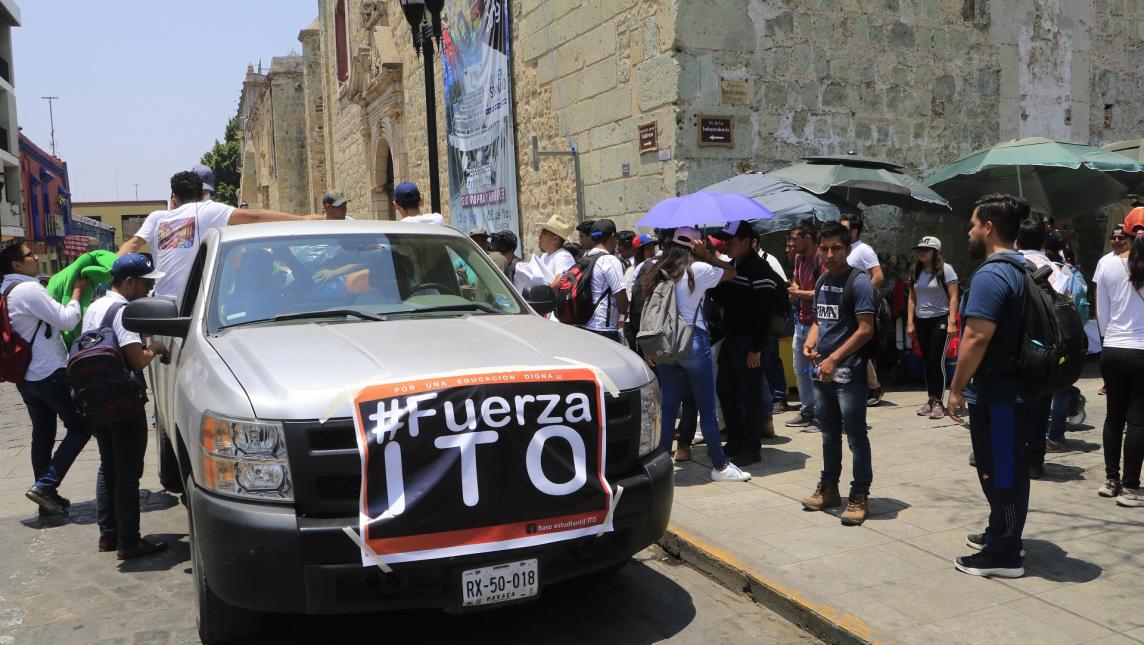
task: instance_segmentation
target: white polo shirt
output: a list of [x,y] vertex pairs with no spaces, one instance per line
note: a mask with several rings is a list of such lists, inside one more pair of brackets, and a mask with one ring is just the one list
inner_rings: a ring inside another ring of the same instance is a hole
[[585,328],[600,331],[614,331],[618,329],[618,315],[615,296],[624,290],[624,268],[620,259],[601,248],[593,248],[585,253],[585,257],[603,256],[595,261],[591,276],[592,302],[598,302],[591,318]]

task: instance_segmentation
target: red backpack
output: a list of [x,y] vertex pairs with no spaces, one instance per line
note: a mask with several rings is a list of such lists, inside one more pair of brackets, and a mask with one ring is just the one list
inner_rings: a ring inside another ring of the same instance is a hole
[[[591,277],[596,261],[606,254],[600,253],[582,257],[579,261],[560,276],[556,289],[556,302],[555,315],[559,321],[569,325],[583,326],[588,323],[600,302],[612,295],[610,289],[601,295],[600,300],[592,301]],[[608,314],[610,324],[610,307]]]
[[[11,326],[8,308],[8,298],[10,293],[19,283],[15,283],[7,288],[0,297],[0,381],[15,383],[23,380],[32,357],[32,345],[15,332]],[[38,333],[43,322],[39,321],[32,335],[33,340]]]

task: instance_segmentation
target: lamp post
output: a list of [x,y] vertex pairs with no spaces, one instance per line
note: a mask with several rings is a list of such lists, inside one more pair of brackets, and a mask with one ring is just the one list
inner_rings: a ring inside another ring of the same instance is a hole
[[431,207],[434,213],[441,213],[437,142],[437,126],[433,63],[433,39],[435,38],[439,48],[441,41],[441,16],[445,0],[399,0],[404,14],[411,28],[415,50],[423,56],[424,66],[426,117]]

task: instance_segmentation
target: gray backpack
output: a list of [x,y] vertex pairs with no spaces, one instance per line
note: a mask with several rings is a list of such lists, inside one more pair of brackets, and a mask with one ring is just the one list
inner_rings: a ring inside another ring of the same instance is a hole
[[[674,364],[686,357],[690,350],[695,320],[689,325],[680,320],[676,300],[676,281],[665,279],[657,284],[646,300],[642,308],[636,340],[644,356],[656,363]],[[696,310],[696,320],[702,308],[702,302]],[[661,274],[667,279],[667,274],[660,270]]]

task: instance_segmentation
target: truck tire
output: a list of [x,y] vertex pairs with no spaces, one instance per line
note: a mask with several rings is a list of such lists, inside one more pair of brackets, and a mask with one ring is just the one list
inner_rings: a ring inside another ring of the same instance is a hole
[[174,494],[184,493],[183,479],[180,471],[176,453],[163,427],[156,421],[155,431],[158,465],[158,478],[164,489]]
[[231,605],[218,598],[211,590],[202,566],[202,558],[196,538],[196,534],[189,497],[193,489],[193,482],[189,476],[185,483],[188,499],[188,535],[192,560],[192,571],[196,596],[196,624],[201,641],[205,645],[240,642],[257,633],[262,623],[263,614]]

